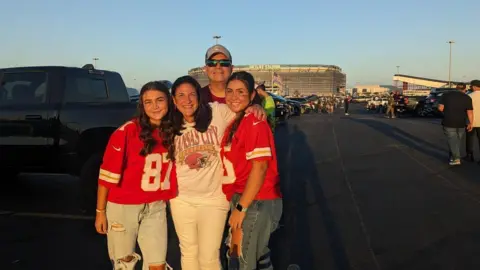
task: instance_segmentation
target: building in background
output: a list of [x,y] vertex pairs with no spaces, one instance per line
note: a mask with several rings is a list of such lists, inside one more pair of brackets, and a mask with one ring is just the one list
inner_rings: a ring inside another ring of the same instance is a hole
[[355,93],[359,96],[368,95],[382,95],[388,93],[390,89],[391,88],[379,85],[356,85],[353,89],[353,93]]
[[393,79],[394,83],[397,87],[402,89],[403,91],[407,90],[416,91],[425,91],[430,90],[434,88],[455,88],[457,84],[462,83],[467,84],[467,88],[469,88],[469,81],[465,79],[463,82],[459,81],[451,81],[435,79],[423,77],[407,75],[403,74],[394,74]]
[[[346,75],[340,67],[332,65],[241,65],[234,67],[234,71],[246,71],[252,73],[256,82],[265,82],[266,90],[282,95],[297,95],[304,96],[313,94],[320,95],[330,95],[345,91]],[[202,86],[208,85],[208,79],[201,66],[190,70],[188,74],[197,79]]]

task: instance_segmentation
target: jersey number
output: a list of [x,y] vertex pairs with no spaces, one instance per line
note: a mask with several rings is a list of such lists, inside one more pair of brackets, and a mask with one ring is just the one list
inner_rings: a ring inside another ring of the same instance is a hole
[[[150,192],[157,191],[160,189],[165,190],[170,189],[170,175],[172,168],[172,162],[169,162],[169,166],[164,179],[163,183],[161,182],[162,160],[162,155],[158,153],[153,153],[155,154],[150,154],[145,157],[145,163],[141,182],[141,186],[142,190]],[[152,168],[154,162],[155,164],[155,168]]]

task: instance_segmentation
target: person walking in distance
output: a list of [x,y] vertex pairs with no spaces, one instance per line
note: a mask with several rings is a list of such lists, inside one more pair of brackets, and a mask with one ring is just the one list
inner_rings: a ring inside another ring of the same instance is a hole
[[395,113],[395,98],[394,93],[390,93],[390,94],[387,101],[387,109],[385,117],[390,118],[396,118]]
[[351,101],[351,97],[347,95],[344,100],[345,115],[349,115],[349,106]]
[[[472,127],[471,131],[467,132],[467,140],[466,138],[467,146],[467,155],[466,159],[473,162],[475,159],[474,154],[475,136],[478,140],[478,144],[480,147],[480,80],[473,80],[471,83],[471,87],[473,91],[469,95],[472,101],[473,113],[473,120]],[[480,166],[480,160],[479,163]]]
[[201,89],[201,94],[200,98],[202,103],[217,102],[225,104],[225,93],[226,83],[228,79],[232,73],[233,69],[232,60],[231,54],[227,48],[218,44],[213,46],[208,49],[205,55],[205,62],[204,73],[208,76],[209,80],[209,84]]
[[442,122],[444,133],[447,137],[449,149],[451,154],[449,164],[452,165],[461,165],[460,154],[460,145],[465,132],[465,128],[467,121],[466,117],[468,117],[467,131],[469,132],[472,130],[473,116],[473,112],[472,99],[460,90],[458,90],[449,92],[444,94],[440,101],[437,109],[445,115]]

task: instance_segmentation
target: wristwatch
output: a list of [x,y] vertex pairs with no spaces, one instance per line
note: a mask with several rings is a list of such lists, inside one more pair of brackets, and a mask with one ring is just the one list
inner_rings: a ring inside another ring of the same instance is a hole
[[235,207],[238,211],[242,212],[246,212],[248,208],[245,207],[245,209],[242,205],[241,206],[238,202]]

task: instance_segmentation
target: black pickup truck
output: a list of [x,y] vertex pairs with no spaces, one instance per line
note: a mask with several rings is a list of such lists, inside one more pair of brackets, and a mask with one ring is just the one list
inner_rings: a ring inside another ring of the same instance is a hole
[[82,68],[54,66],[20,67],[0,69],[0,169],[2,173],[2,181],[13,181],[17,172],[36,172],[65,173],[80,176],[84,189],[84,194],[94,199],[99,168],[105,147],[112,132],[133,116],[137,105],[130,101],[122,76],[115,72],[94,69],[89,63]]

